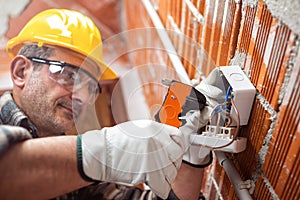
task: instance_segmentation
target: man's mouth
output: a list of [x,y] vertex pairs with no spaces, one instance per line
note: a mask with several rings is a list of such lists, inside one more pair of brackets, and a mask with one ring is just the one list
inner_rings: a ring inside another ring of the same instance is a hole
[[73,111],[71,107],[69,106],[68,106],[61,104],[62,105],[58,105],[60,106],[66,110],[67,110],[67,112],[73,113]]
[[60,102],[59,104],[58,102],[58,106],[62,107],[67,113],[68,114],[72,116],[73,118],[77,119],[79,117],[81,110],[80,106],[78,105],[73,105],[69,103]]

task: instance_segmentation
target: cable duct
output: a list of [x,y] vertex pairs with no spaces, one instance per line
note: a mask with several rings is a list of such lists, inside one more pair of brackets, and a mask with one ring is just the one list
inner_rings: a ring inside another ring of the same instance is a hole
[[215,151],[219,164],[222,166],[235,190],[235,192],[239,198],[239,199],[246,200],[252,200],[252,198],[247,188],[242,188],[241,186],[244,182],[241,178],[232,161],[228,158],[224,152],[220,151]]

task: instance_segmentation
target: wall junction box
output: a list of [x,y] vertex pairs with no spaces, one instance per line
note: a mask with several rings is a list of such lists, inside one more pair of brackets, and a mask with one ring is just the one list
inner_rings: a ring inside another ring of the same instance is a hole
[[[240,125],[247,125],[249,117],[252,107],[255,95],[256,95],[256,89],[248,78],[239,66],[220,66],[219,69],[223,75],[225,79],[226,80],[224,84],[232,87],[232,90],[233,100],[239,113],[240,119]],[[236,120],[237,118],[237,113],[233,110],[235,109],[231,109],[231,113],[230,114],[232,118]]]

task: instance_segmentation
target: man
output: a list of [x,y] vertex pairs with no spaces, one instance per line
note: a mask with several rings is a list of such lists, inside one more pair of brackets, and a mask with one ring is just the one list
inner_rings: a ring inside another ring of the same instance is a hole
[[[96,99],[101,90],[98,80],[115,79],[116,75],[112,69],[105,65],[102,56],[101,36],[97,28],[89,18],[75,11],[60,9],[52,9],[41,12],[31,19],[22,30],[19,35],[8,42],[7,51],[13,58],[11,65],[11,76],[13,83],[13,93],[5,93],[0,99],[0,154],[0,168],[2,172],[0,176],[0,194],[3,199],[21,198],[26,199],[47,199],[56,197],[62,199],[132,199],[173,198],[188,199],[197,198],[200,187],[200,169],[181,163],[182,157],[185,152],[185,161],[189,162],[190,155],[188,138],[190,134],[205,124],[208,119],[209,108],[205,108],[201,114],[197,112],[191,116],[184,128],[179,129],[147,120],[140,120],[123,123],[110,128],[104,128],[100,130],[93,130],[77,136],[65,136],[64,133],[75,127],[75,123],[85,110],[87,105]],[[203,167],[211,163],[211,155],[208,150],[208,154],[198,161],[198,165]],[[140,183],[147,183],[151,190],[145,191],[135,187],[125,187],[124,185],[133,186]]]

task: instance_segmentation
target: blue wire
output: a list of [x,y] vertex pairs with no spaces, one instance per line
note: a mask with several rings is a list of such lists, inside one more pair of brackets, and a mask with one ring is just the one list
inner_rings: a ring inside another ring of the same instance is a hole
[[225,102],[227,102],[229,97],[229,94],[232,88],[230,85],[227,90],[226,97],[225,98]]
[[[233,87],[229,86],[226,93],[225,101],[223,102],[229,102],[229,95],[232,88]],[[226,105],[225,107],[225,111],[226,109],[228,113],[230,110],[230,106]]]

